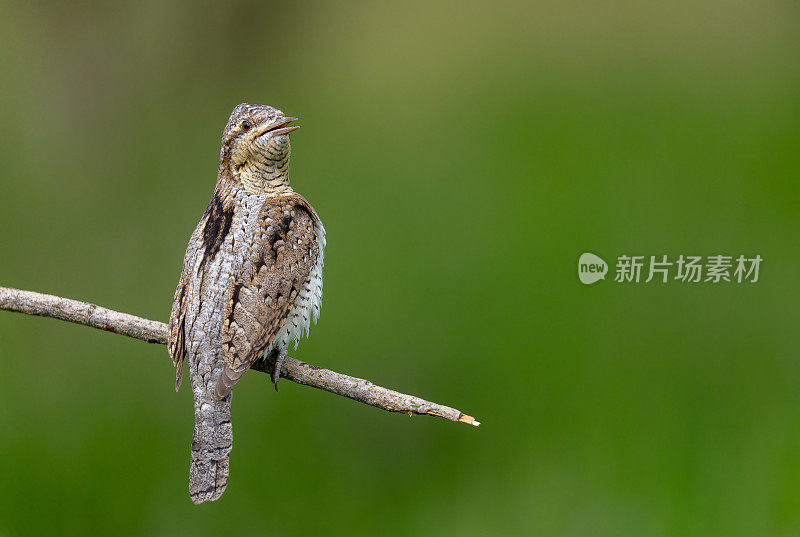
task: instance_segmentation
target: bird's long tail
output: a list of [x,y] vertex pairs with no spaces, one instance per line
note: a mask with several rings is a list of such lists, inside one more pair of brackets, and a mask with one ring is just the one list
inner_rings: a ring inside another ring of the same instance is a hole
[[232,432],[230,412],[231,393],[219,401],[195,401],[195,423],[191,451],[191,457],[189,477],[189,490],[191,499],[195,504],[217,500],[225,490],[228,481],[229,469],[229,456],[232,446]]

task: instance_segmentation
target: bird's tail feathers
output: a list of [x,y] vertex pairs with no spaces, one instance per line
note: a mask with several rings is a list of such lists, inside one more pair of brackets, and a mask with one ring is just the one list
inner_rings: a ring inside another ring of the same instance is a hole
[[222,400],[211,403],[201,403],[195,424],[191,450],[191,457],[189,477],[189,486],[190,498],[195,504],[217,500],[223,493],[227,484],[229,472],[229,456],[232,446],[232,429],[230,419],[230,394]]

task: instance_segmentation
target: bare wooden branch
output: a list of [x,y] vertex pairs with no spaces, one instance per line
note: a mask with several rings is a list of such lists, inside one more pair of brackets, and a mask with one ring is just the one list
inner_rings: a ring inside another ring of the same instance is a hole
[[[88,303],[56,296],[10,288],[0,287],[0,309],[14,311],[34,315],[51,317],[89,326],[153,343],[167,344],[167,324],[108,309]],[[281,369],[280,377],[299,384],[316,388],[349,398],[387,411],[436,416],[477,426],[481,424],[475,418],[455,409],[375,385],[369,381],[313,366],[288,357]],[[254,370],[268,372],[268,364],[260,363],[253,366]]]
[[104,308],[88,303],[56,296],[10,288],[0,287],[0,309],[10,310],[33,315],[51,317],[89,326],[103,330],[121,334],[152,343],[167,344],[167,327],[165,323],[154,321]]

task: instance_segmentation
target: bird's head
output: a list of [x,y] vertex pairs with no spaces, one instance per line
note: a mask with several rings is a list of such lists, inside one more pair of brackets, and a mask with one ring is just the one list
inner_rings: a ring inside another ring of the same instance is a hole
[[224,130],[221,147],[220,171],[249,190],[255,192],[279,193],[284,190],[290,190],[288,178],[288,169],[290,153],[289,134],[299,127],[288,125],[297,118],[285,116],[282,111],[266,105],[252,105],[243,103],[235,107]]

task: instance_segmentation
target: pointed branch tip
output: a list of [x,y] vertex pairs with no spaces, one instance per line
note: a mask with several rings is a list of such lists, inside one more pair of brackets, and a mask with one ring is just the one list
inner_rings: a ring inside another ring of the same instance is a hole
[[459,417],[457,421],[469,424],[470,424],[476,427],[480,426],[480,422],[478,421],[473,417],[462,413]]

